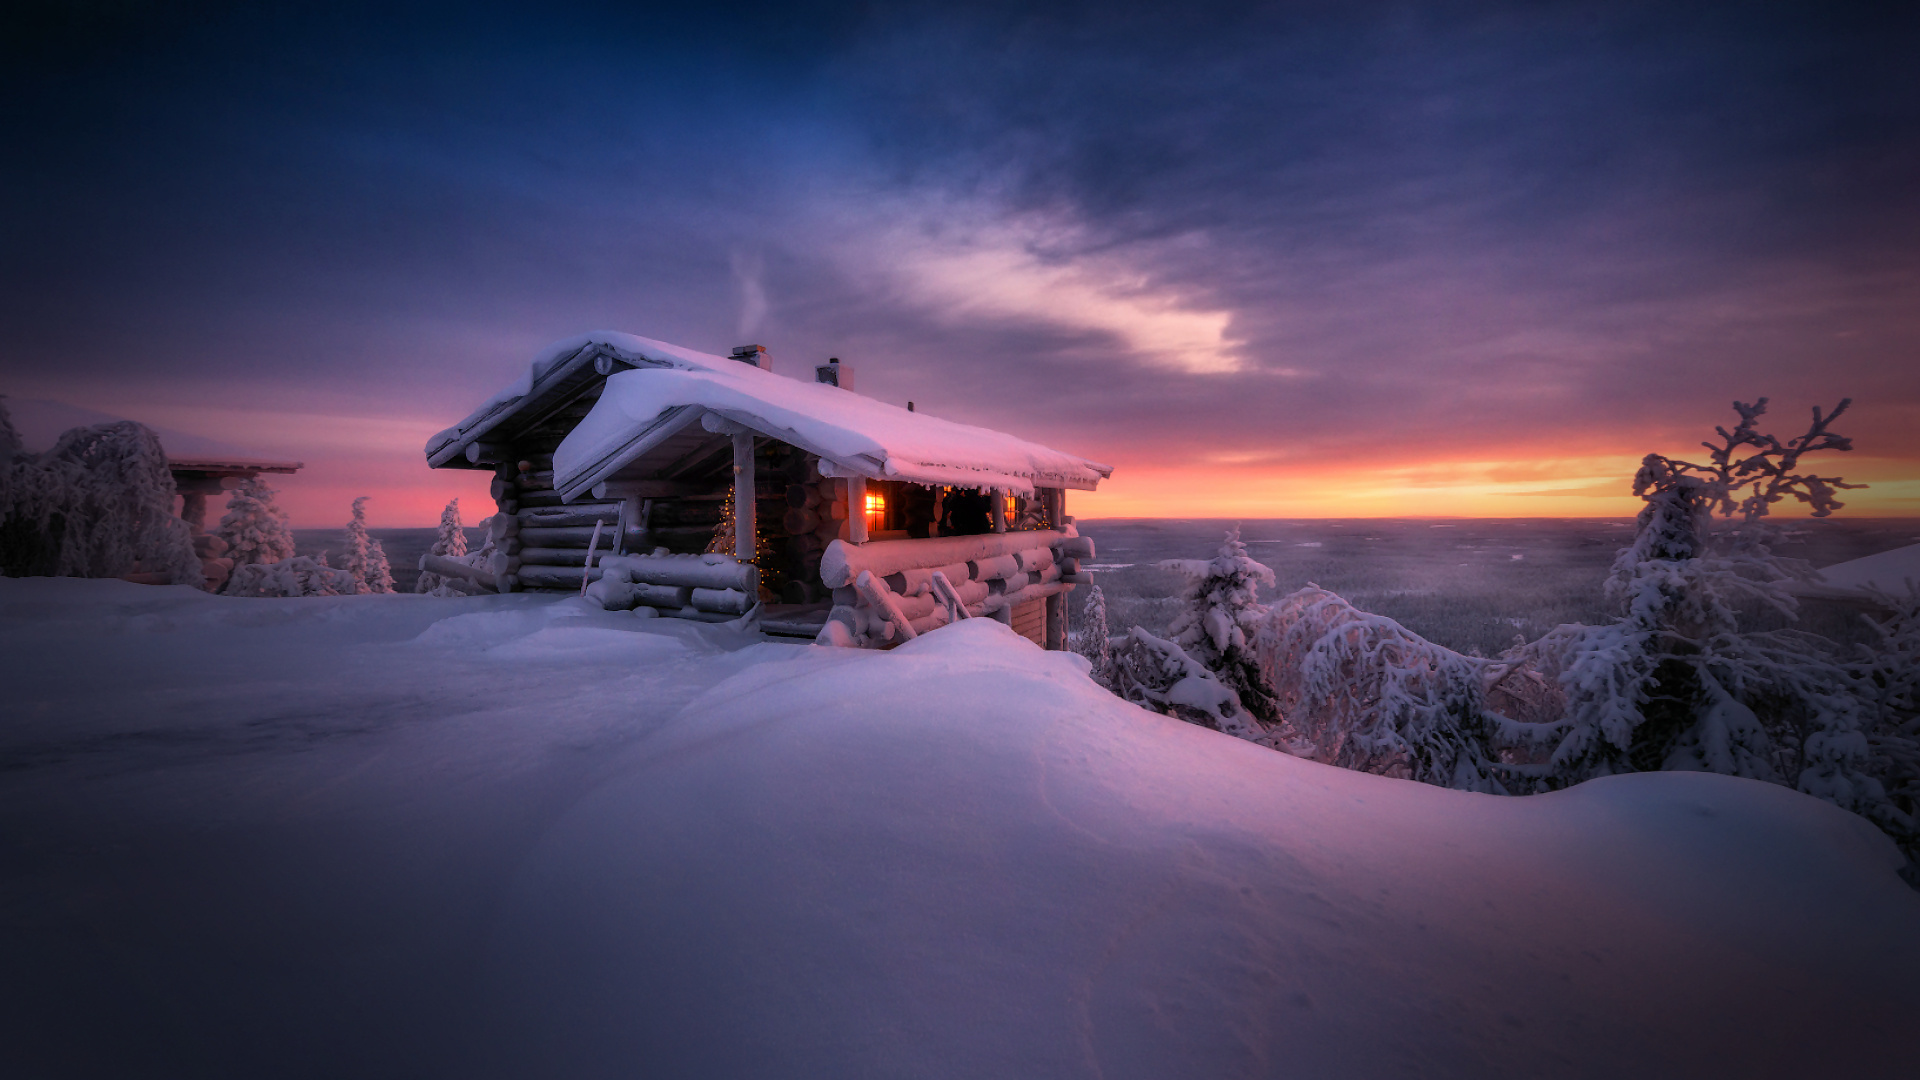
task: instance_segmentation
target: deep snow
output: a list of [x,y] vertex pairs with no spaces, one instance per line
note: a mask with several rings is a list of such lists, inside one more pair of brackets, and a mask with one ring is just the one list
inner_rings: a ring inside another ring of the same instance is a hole
[[1826,567],[1819,572],[1820,584],[1839,589],[1859,589],[1874,588],[1897,595],[1905,593],[1909,587],[1920,587],[1920,543]]
[[545,597],[240,600],[111,581],[0,580],[0,641],[9,691],[0,736],[0,1035],[11,1076],[1336,1076],[1907,1075],[1920,996],[1920,896],[1898,880],[1895,849],[1862,820],[1781,787],[1710,775],[1632,775],[1528,799],[1467,794],[1319,766],[1141,711],[1094,687],[1073,656],[1043,653],[990,620],[966,620],[883,654],[763,642],[719,627],[601,612]]

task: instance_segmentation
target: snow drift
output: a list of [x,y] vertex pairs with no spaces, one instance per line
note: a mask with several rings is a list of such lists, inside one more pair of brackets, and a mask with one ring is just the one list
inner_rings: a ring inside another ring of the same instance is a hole
[[[1717,775],[1660,773],[1607,778],[1551,795],[1502,799],[1304,762],[1128,705],[1091,683],[1082,658],[1040,651],[991,620],[963,620],[883,654],[766,643],[734,631],[518,597],[365,596],[253,602],[100,581],[0,580],[0,643],[16,658],[14,715],[0,729],[0,875],[9,917],[0,927],[0,1034],[23,1067],[65,1075],[830,1076],[1017,1077],[1903,1075],[1920,988],[1920,897],[1898,880],[1895,848],[1860,818],[1779,786]],[[99,640],[114,647],[118,680],[74,680]]]

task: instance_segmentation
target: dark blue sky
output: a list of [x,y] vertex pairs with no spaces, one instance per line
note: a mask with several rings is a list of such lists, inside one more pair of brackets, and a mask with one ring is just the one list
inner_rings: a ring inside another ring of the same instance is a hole
[[1618,472],[1647,450],[1678,451],[1728,417],[1727,400],[1771,394],[1786,427],[1811,404],[1854,395],[1866,507],[1920,513],[1920,78],[1920,9],[1790,5],[1392,5],[732,6],[723,14],[582,5],[31,4],[6,33],[0,262],[0,388],[237,440],[314,461],[312,495],[376,490],[398,524],[454,488],[421,466],[418,444],[511,377],[541,343],[587,329],[617,328],[715,351],[760,341],[791,374],[834,354],[858,364],[863,391],[1033,437],[1120,465],[1110,493],[1087,511],[1251,514],[1620,512]]

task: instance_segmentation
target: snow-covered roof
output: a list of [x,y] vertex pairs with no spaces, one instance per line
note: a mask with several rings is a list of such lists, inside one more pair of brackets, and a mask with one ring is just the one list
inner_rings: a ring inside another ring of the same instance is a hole
[[709,414],[819,455],[837,472],[935,485],[1003,488],[1029,495],[1036,486],[1091,489],[1112,472],[1110,467],[1001,432],[911,411],[834,386],[786,378],[751,364],[627,334],[595,332],[549,346],[519,382],[491,398],[462,423],[435,436],[426,448],[432,465],[451,460],[507,416],[551,387],[577,377],[590,356],[609,355],[621,361],[590,411],[564,438],[554,455],[555,487],[568,492],[609,478],[664,437]]
[[739,369],[748,366],[729,359],[618,331],[596,331],[557,341],[541,351],[520,378],[485,401],[464,420],[430,437],[425,449],[431,465],[436,467],[453,460],[470,444],[480,439],[505,419],[577,377],[594,375],[594,362],[603,356],[619,361],[621,366],[670,367],[694,370],[720,370],[730,365]]

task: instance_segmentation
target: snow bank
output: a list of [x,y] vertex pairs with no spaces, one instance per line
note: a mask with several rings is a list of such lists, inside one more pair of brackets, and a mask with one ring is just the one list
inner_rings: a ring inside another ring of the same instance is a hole
[[1869,824],[1774,785],[1704,774],[1641,773],[1524,799],[1476,795],[1320,766],[1140,710],[1094,687],[1078,657],[1043,653],[992,620],[964,620],[884,654],[771,643],[734,631],[522,596],[236,600],[115,581],[0,580],[0,640],[13,696],[0,735],[0,895],[4,895],[0,1027],[12,1065],[28,1075],[897,1076],[926,1077],[1904,1075],[1920,991],[1920,897],[1896,878],[1897,854]]
[[572,1075],[611,1075],[624,1062],[705,1075],[1188,1076],[1311,1075],[1765,1074],[1834,1067],[1833,1055],[1890,1063],[1902,1014],[1920,999],[1903,972],[1920,957],[1920,900],[1896,879],[1893,848],[1861,820],[1773,786],[1702,775],[1635,775],[1529,800],[1478,796],[1317,766],[1127,707],[1093,686],[1069,656],[1042,653],[995,622],[975,619],[927,634],[893,652],[821,664],[810,654],[754,666],[694,701],[658,739],[639,746],[550,830],[527,860],[505,910],[489,975],[523,1064]]
[[1905,594],[1909,580],[1920,586],[1920,543],[1825,567],[1818,572],[1819,583],[1833,588],[1851,590],[1874,588],[1897,595]]

